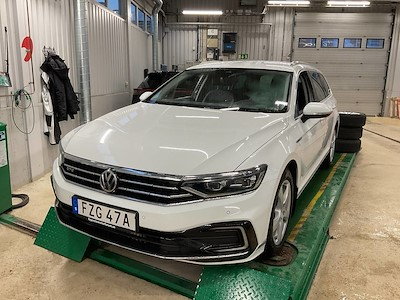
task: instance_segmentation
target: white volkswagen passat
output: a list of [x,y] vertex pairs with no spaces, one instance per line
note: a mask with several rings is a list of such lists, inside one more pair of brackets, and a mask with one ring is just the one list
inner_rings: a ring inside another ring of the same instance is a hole
[[143,94],[139,103],[112,112],[70,132],[61,140],[61,154],[54,164],[52,177],[56,198],[56,212],[61,223],[95,238],[139,252],[159,257],[205,264],[238,263],[252,260],[261,254],[271,256],[279,253],[285,240],[289,220],[297,198],[321,164],[329,166],[333,160],[338,121],[335,99],[323,75],[311,66],[301,63],[255,61],[206,62],[190,68],[171,79],[156,91]]

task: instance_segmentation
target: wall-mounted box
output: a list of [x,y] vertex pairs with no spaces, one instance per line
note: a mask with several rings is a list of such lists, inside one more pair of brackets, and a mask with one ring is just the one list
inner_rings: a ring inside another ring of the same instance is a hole
[[218,39],[216,38],[211,38],[207,40],[207,48],[218,48]]
[[236,53],[236,47],[237,33],[235,32],[224,32],[223,35],[223,47],[222,52],[225,53]]
[[217,36],[218,34],[218,29],[208,29],[207,31],[207,35],[210,36]]

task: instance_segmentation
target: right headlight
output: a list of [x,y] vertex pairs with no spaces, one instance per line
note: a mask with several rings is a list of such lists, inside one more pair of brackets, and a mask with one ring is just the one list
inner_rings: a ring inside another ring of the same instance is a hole
[[199,196],[203,198],[210,198],[234,195],[252,191],[258,188],[261,183],[267,169],[267,165],[261,165],[250,169],[239,171],[206,175],[194,176],[187,176],[183,178],[182,189]]

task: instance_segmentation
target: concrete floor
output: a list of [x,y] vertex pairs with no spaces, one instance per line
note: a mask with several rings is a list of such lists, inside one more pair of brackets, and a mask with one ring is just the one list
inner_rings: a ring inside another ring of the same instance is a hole
[[[397,190],[400,180],[400,144],[364,130],[362,141],[362,149],[357,156],[354,166],[331,224],[330,233],[332,237],[328,245],[309,295],[308,299],[400,299],[400,211],[397,203],[400,198]],[[108,267],[91,260],[76,263],[33,245],[33,238],[4,226],[0,224],[0,299],[140,299],[187,299],[165,289]],[[29,184],[13,193],[28,193],[31,200],[28,206],[13,211],[12,214],[35,223],[42,223],[50,206],[54,203],[48,175],[33,183]],[[364,128],[400,141],[400,119],[369,118]],[[199,270],[187,268],[186,272],[192,272],[194,277]]]
[[[362,148],[357,157],[335,214],[331,222],[330,233],[332,237],[328,244],[309,295],[308,300],[327,299],[339,299],[343,300],[358,299],[400,299],[400,211],[399,207],[400,165],[400,144],[364,130],[362,141]],[[396,139],[400,141],[400,120],[383,118],[368,118],[365,129]]]

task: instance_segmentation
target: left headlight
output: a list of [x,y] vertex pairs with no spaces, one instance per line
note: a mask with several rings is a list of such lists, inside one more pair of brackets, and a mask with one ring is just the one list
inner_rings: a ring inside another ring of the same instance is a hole
[[181,188],[191,193],[199,196],[203,198],[210,198],[234,195],[252,191],[258,188],[262,181],[267,169],[267,165],[262,165],[249,169],[240,171],[196,176],[187,176],[183,178],[183,182]]
[[61,166],[64,160],[64,150],[62,145],[62,141],[60,141],[59,144],[59,152],[58,161],[58,165]]

